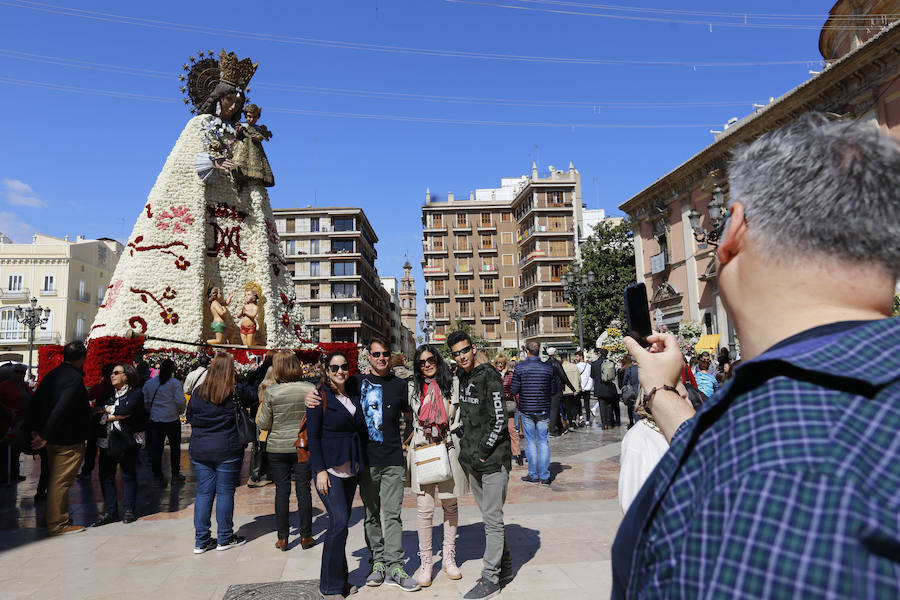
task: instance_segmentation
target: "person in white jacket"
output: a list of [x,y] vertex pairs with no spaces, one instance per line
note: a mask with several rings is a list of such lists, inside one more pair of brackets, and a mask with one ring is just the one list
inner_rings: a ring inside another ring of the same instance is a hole
[[[621,443],[620,470],[618,485],[618,500],[623,512],[626,512],[643,485],[669,447],[668,443],[650,416],[638,420],[633,427],[628,430]],[[642,407],[638,408],[643,412]]]
[[591,426],[592,424],[590,403],[594,384],[592,377],[592,364],[585,359],[584,352],[580,350],[576,354],[576,365],[580,374],[581,384],[581,389],[580,396],[582,401],[584,412],[584,421],[580,424],[586,426]]

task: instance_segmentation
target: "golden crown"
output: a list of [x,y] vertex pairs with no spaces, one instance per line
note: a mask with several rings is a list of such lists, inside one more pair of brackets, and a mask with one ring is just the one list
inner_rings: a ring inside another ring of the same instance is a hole
[[231,84],[240,89],[244,89],[252,78],[258,66],[258,63],[254,63],[248,58],[239,60],[233,52],[227,54],[223,48],[219,55],[219,63],[221,74],[221,80]]

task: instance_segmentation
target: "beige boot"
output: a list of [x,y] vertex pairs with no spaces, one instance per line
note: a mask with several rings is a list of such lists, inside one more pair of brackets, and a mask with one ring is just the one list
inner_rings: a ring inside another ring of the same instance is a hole
[[452,499],[442,503],[444,511],[444,533],[442,553],[442,569],[450,580],[458,580],[462,578],[461,572],[455,561],[455,540],[457,532],[458,518],[458,507],[456,499]]
[[420,587],[428,587],[432,584],[433,562],[432,537],[432,523],[434,508],[434,497],[427,494],[419,494],[417,503],[419,550],[418,554],[420,558],[421,564],[414,576]]
[[415,579],[420,587],[428,587],[432,584],[433,560],[432,551],[429,549],[420,549],[418,554],[421,562],[420,568],[415,572]]

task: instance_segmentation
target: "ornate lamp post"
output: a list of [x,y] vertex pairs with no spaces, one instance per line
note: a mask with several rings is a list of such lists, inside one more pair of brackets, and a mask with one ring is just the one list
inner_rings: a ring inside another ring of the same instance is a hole
[[712,226],[712,230],[707,230],[701,227],[700,222],[701,216],[699,212],[692,208],[689,212],[688,216],[695,240],[704,247],[707,243],[715,247],[718,243],[723,233],[723,227],[726,220],[727,210],[725,210],[724,195],[724,191],[718,184],[712,191],[713,198],[710,202],[707,207]]
[[424,336],[426,344],[427,343],[431,342],[430,334],[434,331],[435,327],[429,314],[426,311],[425,318],[419,320],[419,326]]
[[520,339],[520,320],[525,316],[526,312],[522,299],[519,294],[515,294],[513,298],[506,298],[503,303],[504,310],[509,318],[514,320],[516,328],[516,352],[518,357],[520,350],[521,352]]
[[588,292],[590,287],[595,281],[594,273],[589,271],[586,272],[582,270],[581,265],[573,264],[566,272],[563,279],[565,285],[564,292],[565,299],[568,301],[575,300],[577,305],[577,313],[579,340],[579,349],[584,350],[583,335],[582,304],[582,299]]
[[32,374],[32,361],[34,337],[34,330],[39,326],[44,329],[50,317],[50,309],[37,306],[37,297],[32,297],[29,302],[25,307],[17,306],[15,309],[16,318],[18,322],[25,325],[29,331],[28,377],[30,378]]

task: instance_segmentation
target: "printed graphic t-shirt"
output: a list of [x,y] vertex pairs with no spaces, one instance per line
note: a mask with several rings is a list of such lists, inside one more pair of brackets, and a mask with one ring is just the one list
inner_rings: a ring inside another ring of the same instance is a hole
[[405,462],[402,451],[400,424],[401,413],[411,411],[407,395],[408,390],[406,381],[390,374],[386,378],[371,374],[366,375],[357,375],[363,412],[368,432],[368,460],[370,466],[404,466]]

